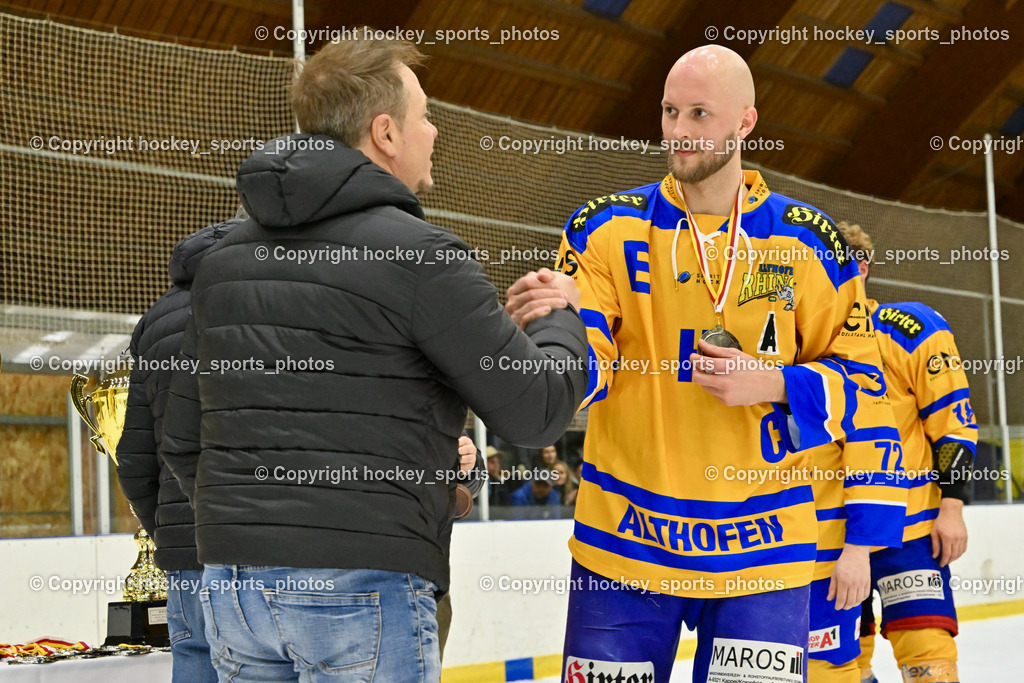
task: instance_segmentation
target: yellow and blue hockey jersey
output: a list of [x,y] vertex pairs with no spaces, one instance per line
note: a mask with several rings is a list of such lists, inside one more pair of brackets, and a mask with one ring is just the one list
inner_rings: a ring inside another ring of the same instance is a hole
[[934,472],[933,449],[949,441],[961,443],[974,455],[976,448],[978,429],[969,400],[969,386],[950,327],[940,314],[923,304],[914,302],[881,305],[872,300],[868,302],[882,355],[889,396],[902,442],[902,466],[909,478],[908,504],[903,538],[905,542],[930,535],[938,512],[941,494]]
[[[724,325],[754,357],[781,365],[789,404],[727,407],[693,382],[689,357],[703,333],[717,322],[688,234],[684,206],[671,176],[658,183],[592,200],[575,212],[566,225],[557,267],[574,278],[582,294],[582,315],[589,337],[590,384],[583,407],[590,406],[583,469],[570,548],[577,562],[598,574],[658,592],[693,597],[740,595],[805,585],[811,580],[818,532],[811,483],[793,481],[793,473],[809,465],[807,455],[796,451],[831,443],[854,431],[854,416],[860,404],[880,398],[885,390],[877,344],[867,327],[867,310],[858,271],[834,222],[812,206],[772,193],[757,172],[745,171],[742,225],[746,240],[723,312]],[[725,235],[726,217],[695,216],[704,232]],[[721,278],[725,242],[720,239],[717,259],[708,251],[712,282]],[[672,249],[677,230],[684,231],[676,252],[676,269],[672,265]]]
[[818,528],[818,541],[814,580],[830,577],[845,543],[874,547],[901,547],[907,504],[909,481],[902,467],[902,447],[890,399],[884,395],[869,401],[862,401],[854,417],[854,431],[838,441],[809,450]]

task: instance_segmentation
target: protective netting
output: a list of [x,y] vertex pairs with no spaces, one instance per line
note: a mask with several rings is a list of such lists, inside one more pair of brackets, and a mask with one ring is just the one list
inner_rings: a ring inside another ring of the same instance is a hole
[[[235,213],[234,173],[255,140],[267,140],[294,130],[284,91],[294,72],[290,60],[191,48],[0,14],[0,109],[4,117],[0,141],[0,195],[4,204],[0,300],[5,304],[125,313],[143,312],[167,288],[166,261],[173,243],[200,227],[230,217]],[[667,169],[664,154],[602,149],[611,142],[575,132],[529,125],[433,101],[432,117],[440,131],[434,151],[435,190],[423,199],[431,220],[458,233],[474,248],[500,292],[527,270],[551,265],[565,219],[587,199],[659,180]],[[816,205],[836,219],[860,223],[873,237],[878,251],[869,294],[881,301],[921,301],[939,310],[950,322],[965,359],[994,359],[990,263],[977,255],[988,246],[986,219],[982,214],[940,211],[871,199],[764,170],[770,188]],[[1015,266],[1024,253],[1023,227],[1001,219],[998,244],[1011,258],[1001,263],[1005,354],[1009,361],[1024,356],[1024,283]],[[980,424],[995,422],[994,372],[971,374],[972,399]],[[1006,372],[1010,424],[1024,426],[1024,371]],[[76,140],[111,146],[112,152],[66,148]],[[176,149],[139,149],[141,141],[179,141]],[[637,116],[658,116],[654,102]],[[222,140],[238,148],[221,154]],[[897,264],[895,250],[906,252]],[[951,264],[952,251],[962,256]]]

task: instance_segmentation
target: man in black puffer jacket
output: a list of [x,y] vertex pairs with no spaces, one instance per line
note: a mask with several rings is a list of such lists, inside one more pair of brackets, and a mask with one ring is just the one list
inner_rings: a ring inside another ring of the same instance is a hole
[[198,594],[202,568],[197,559],[193,510],[172,473],[157,453],[162,437],[162,423],[174,366],[181,361],[181,341],[190,309],[190,287],[202,256],[242,220],[238,219],[207,227],[185,238],[174,247],[168,270],[173,285],[141,318],[133,333],[130,349],[134,361],[123,430],[117,448],[117,471],[119,483],[139,520],[156,545],[155,561],[168,575],[168,625],[173,658],[172,679],[174,683],[201,683],[218,680],[211,661]]
[[469,246],[450,232],[427,223],[415,193],[428,189],[435,129],[427,118],[427,99],[409,65],[418,63],[419,53],[407,42],[354,40],[328,44],[306,65],[292,89],[292,104],[304,133],[272,140],[240,166],[236,185],[252,220],[237,228],[206,255],[193,284],[193,305],[182,353],[199,361],[199,373],[176,373],[166,413],[161,453],[195,507],[199,560],[205,565],[203,602],[214,663],[223,680],[318,680],[323,674],[343,672],[354,681],[439,681],[435,594],[448,589],[449,569],[442,540],[454,487],[457,444],[469,406],[502,440],[540,448],[560,437],[584,396],[588,380],[586,336],[572,279],[546,271],[526,276],[533,309],[516,323],[507,315]]

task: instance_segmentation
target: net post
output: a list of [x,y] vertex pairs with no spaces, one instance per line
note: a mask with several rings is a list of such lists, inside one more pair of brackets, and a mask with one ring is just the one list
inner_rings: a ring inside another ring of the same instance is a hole
[[[306,56],[305,52],[304,33],[304,0],[292,0],[292,14],[294,34],[293,43],[293,56],[296,61],[295,68],[295,75],[297,79]],[[295,122],[295,133],[301,133],[301,132],[297,119]]]
[[[992,141],[992,136],[986,132],[984,136],[985,144],[985,164],[987,211],[989,242],[990,251],[993,255],[989,260],[991,270],[995,353],[996,360],[1004,358],[999,260],[997,256],[998,248]],[[1005,502],[1013,503],[1013,486],[1006,397],[1005,374],[999,371],[996,375],[996,386],[999,427],[1003,450],[1003,460],[1005,471]]]
[[[479,417],[474,414],[474,434],[476,447],[484,456],[486,463],[487,433],[487,429],[485,424]],[[478,495],[478,503],[480,506],[481,515],[480,517],[481,521],[489,521],[489,492],[486,480]]]
[[73,405],[70,393],[68,393],[66,399],[66,412],[68,445],[71,530],[72,536],[80,536],[84,534],[83,477],[82,470],[82,432],[81,421]]

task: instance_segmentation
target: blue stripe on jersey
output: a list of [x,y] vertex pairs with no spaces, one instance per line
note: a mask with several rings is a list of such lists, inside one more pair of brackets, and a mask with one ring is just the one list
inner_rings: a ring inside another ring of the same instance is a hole
[[[841,374],[846,382],[852,383],[855,389],[859,389],[869,396],[876,397],[882,396],[886,391],[884,373],[876,366],[835,356],[829,356],[817,360]],[[880,385],[878,390],[868,390],[860,387],[857,383],[850,380],[850,375],[859,374],[867,376]]]
[[852,434],[848,434],[846,438],[847,443],[882,440],[899,441],[900,437],[898,430],[893,427],[887,427],[883,426],[879,427],[856,429]]
[[894,488],[909,488],[909,479],[901,472],[859,472],[848,476],[844,480],[844,488],[856,486],[882,486]]
[[962,388],[949,393],[926,406],[919,411],[919,417],[922,419],[926,418],[944,408],[960,400],[969,398],[969,388]]
[[937,482],[937,479],[933,479],[925,475],[916,475],[912,477],[908,476],[906,478],[908,483],[907,488],[911,489],[926,486],[934,482]]
[[608,326],[606,318],[601,312],[591,309],[582,308],[579,312],[581,318],[586,326],[594,329],[602,333],[608,340],[614,344],[612,334]]
[[826,403],[824,380],[821,374],[811,368],[795,365],[782,368],[791,415],[799,430],[799,443],[786,444],[794,450],[802,450],[832,442],[837,438],[827,431],[825,420],[811,422],[802,420],[798,416],[810,414],[821,417],[821,413]]
[[843,548],[837,548],[839,549],[818,550],[816,554],[816,562],[820,563],[838,560],[842,552]]
[[599,366],[598,365],[596,355],[591,345],[588,344],[588,384],[585,392],[585,396],[590,396],[597,388],[597,384],[600,374]]
[[657,494],[627,483],[599,470],[591,463],[584,462],[582,470],[583,477],[586,481],[596,484],[606,492],[621,495],[638,507],[667,516],[697,519],[726,519],[736,517],[747,517],[776,511],[788,507],[813,502],[812,488],[810,484],[791,487],[778,492],[753,496],[744,501],[714,501],[683,499]]
[[795,544],[736,553],[709,555],[684,555],[675,553],[659,547],[623,538],[576,521],[573,529],[576,540],[604,551],[642,562],[685,570],[716,573],[741,570],[754,567],[815,560],[816,543]]
[[822,509],[816,511],[816,516],[818,521],[846,519],[847,514],[844,506],[834,508]]
[[848,515],[845,542],[850,544],[893,547],[898,547],[902,542],[906,509],[905,504],[889,505],[858,501],[848,501],[846,505]]
[[939,511],[938,507],[923,511],[913,515],[909,515],[905,518],[904,525],[908,527],[920,522],[937,519]]

